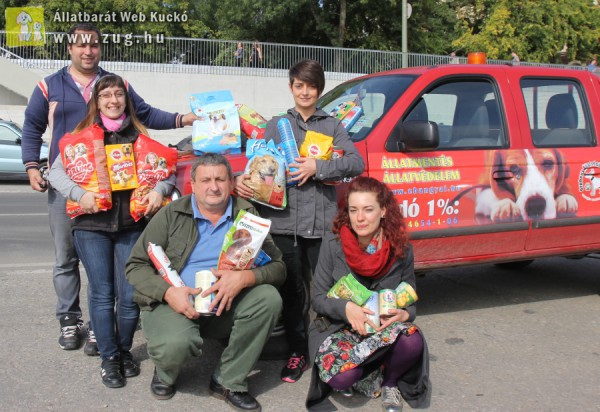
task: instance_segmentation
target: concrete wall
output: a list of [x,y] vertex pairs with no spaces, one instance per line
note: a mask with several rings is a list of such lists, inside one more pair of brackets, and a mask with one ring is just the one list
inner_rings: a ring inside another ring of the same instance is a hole
[[[267,69],[264,76],[199,74],[121,71],[113,70],[117,74],[123,76],[148,103],[163,110],[175,112],[186,113],[190,111],[188,100],[188,94],[216,90],[227,89],[231,90],[236,103],[243,103],[258,111],[267,119],[294,106],[286,77],[272,77]],[[28,99],[34,87],[41,77],[40,74],[27,70],[0,58],[0,65],[3,74],[0,78],[0,106],[0,117],[11,119],[19,124],[23,124],[25,107],[23,97]],[[151,131],[152,136],[165,143],[174,143],[191,134],[190,128],[168,131]],[[342,81],[328,80],[326,91],[338,85]],[[18,83],[18,91],[11,95],[6,88]]]

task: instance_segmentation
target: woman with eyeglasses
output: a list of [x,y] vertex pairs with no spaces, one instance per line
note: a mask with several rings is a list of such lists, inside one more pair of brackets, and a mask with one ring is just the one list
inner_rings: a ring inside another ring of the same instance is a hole
[[[65,170],[60,155],[52,165],[49,177],[50,184],[65,196],[78,203],[86,213],[75,218],[73,227],[75,248],[86,270],[88,280],[89,308],[101,359],[101,378],[104,385],[112,389],[125,386],[125,379],[139,375],[141,369],[130,352],[139,316],[139,308],[133,301],[133,288],[125,279],[125,264],[134,245],[146,225],[146,218],[135,222],[130,213],[131,190],[112,191],[112,209],[100,212],[95,201],[97,194],[86,190],[71,180]],[[148,134],[145,128],[137,118],[123,79],[116,75],[108,75],[99,79],[95,85],[86,115],[73,132],[73,135],[95,124],[104,129],[104,145],[134,143],[140,133]],[[147,204],[145,215],[149,217],[156,213],[162,205],[163,197],[171,192],[175,180],[174,176],[159,183],[142,201]]]

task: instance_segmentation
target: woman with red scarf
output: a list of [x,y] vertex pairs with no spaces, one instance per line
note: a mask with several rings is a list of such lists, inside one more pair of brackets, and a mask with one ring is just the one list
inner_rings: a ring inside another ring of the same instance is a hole
[[[428,406],[430,391],[428,372],[429,363],[427,347],[421,331],[412,323],[417,313],[414,304],[404,309],[390,309],[387,314],[381,313],[379,328],[367,316],[371,311],[347,299],[326,297],[329,291],[339,279],[350,273],[359,282],[369,290],[377,292],[383,289],[394,289],[402,282],[406,282],[416,290],[412,247],[408,242],[405,224],[395,197],[386,185],[370,177],[358,177],[350,183],[343,208],[339,212],[333,223],[333,233],[326,236],[323,241],[315,274],[312,304],[317,316],[309,330],[309,350],[313,365],[312,378],[306,405],[309,410],[335,410],[326,398],[332,388],[350,395],[353,388],[370,397],[381,396],[385,411],[402,411],[402,397],[414,408]],[[366,323],[376,329],[375,333],[367,334]]]

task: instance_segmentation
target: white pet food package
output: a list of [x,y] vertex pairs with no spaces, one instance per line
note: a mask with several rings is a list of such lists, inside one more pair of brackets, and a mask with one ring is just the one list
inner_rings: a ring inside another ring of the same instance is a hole
[[231,91],[227,90],[219,90],[210,92],[191,94],[189,97],[191,111],[202,119],[194,121],[192,128],[192,144],[195,154],[210,153],[233,154],[237,154],[241,153],[241,140],[239,115]]
[[183,287],[185,285],[181,278],[175,269],[173,269],[171,262],[161,246],[148,242],[148,254],[155,267],[166,282],[175,287]]
[[225,236],[218,263],[218,269],[239,270],[249,269],[262,248],[263,243],[269,232],[271,224],[270,220],[259,217],[244,210],[240,210],[232,226],[228,231]]

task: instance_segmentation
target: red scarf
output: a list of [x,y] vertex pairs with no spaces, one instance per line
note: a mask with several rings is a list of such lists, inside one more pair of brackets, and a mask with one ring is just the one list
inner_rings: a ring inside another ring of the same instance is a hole
[[379,278],[387,273],[393,262],[389,241],[385,238],[382,243],[381,248],[371,255],[365,251],[359,246],[357,237],[353,233],[347,226],[342,226],[339,233],[342,247],[348,265],[353,272],[361,276],[372,278]]

